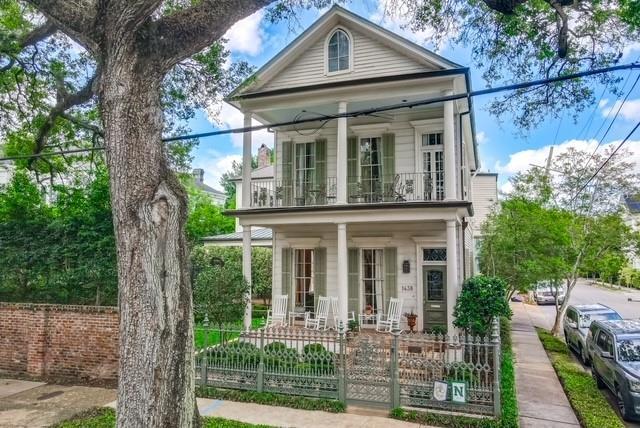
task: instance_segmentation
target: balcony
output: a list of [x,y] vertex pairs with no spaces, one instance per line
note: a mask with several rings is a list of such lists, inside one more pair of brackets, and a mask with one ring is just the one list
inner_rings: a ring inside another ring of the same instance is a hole
[[[422,201],[442,201],[445,195],[444,184],[444,172],[437,173],[401,173],[391,176],[369,177],[355,177],[348,179],[347,188],[347,198],[349,204],[374,203],[382,203],[391,202],[396,203]],[[312,181],[280,180],[269,179],[261,180],[252,180],[250,204],[251,208],[266,208],[333,205],[337,203],[337,179],[329,176],[324,183],[318,184]]]

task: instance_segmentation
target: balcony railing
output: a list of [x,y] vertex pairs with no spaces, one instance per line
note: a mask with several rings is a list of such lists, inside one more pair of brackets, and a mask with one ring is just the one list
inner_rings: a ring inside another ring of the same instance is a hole
[[[391,176],[370,177],[357,177],[349,178],[347,184],[347,193],[348,203],[372,203],[444,200],[444,185],[443,174],[417,173],[399,173]],[[252,180],[251,187],[251,208],[261,208],[302,206],[319,206],[335,204],[337,199],[337,179],[329,176],[324,183],[316,183],[312,181],[280,180],[269,179],[261,180]]]

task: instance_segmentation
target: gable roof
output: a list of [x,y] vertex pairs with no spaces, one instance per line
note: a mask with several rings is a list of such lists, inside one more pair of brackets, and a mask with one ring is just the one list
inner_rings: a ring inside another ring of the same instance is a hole
[[466,68],[449,60],[374,23],[335,4],[321,17],[270,60],[230,93],[227,99],[239,98],[244,94],[259,92],[262,87],[301,55],[307,47],[325,37],[332,28],[340,24],[356,29],[411,58],[431,67],[436,71]]

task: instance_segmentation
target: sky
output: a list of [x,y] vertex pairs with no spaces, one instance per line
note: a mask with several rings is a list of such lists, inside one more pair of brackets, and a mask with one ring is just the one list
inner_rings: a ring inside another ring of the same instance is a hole
[[[509,177],[514,174],[545,163],[550,146],[554,145],[554,156],[571,147],[593,151],[618,108],[621,101],[598,85],[594,91],[600,102],[582,113],[575,124],[570,111],[565,112],[560,119],[548,118],[541,126],[524,134],[506,120],[501,123],[485,109],[492,99],[491,95],[474,98],[474,110],[476,122],[476,134],[482,171],[499,173],[499,187],[501,191],[510,191]],[[303,11],[297,15],[298,22],[270,23],[264,16],[264,11],[259,11],[237,23],[225,34],[232,61],[244,60],[257,68],[261,66],[283,49],[328,9]],[[369,0],[341,4],[346,8],[461,65],[470,67],[473,89],[487,88],[486,82],[481,78],[482,70],[474,66],[469,49],[463,46],[446,44],[435,50],[428,32],[415,32],[407,30],[396,18],[390,17],[383,12],[386,0]],[[238,134],[203,138],[194,153],[193,167],[203,168],[205,172],[204,182],[220,190],[220,176],[230,169],[233,160],[240,161],[242,156],[242,136]],[[194,132],[200,132],[241,127],[243,123],[243,115],[232,106],[223,103],[212,107],[207,111],[198,111],[195,118],[188,123]],[[599,150],[605,150],[607,145],[619,143],[640,119],[640,85],[636,86],[623,106]],[[265,131],[257,131],[252,135],[254,152],[263,143],[273,147],[273,136]],[[625,145],[633,154],[633,158],[640,172],[640,132]],[[640,45],[632,45],[626,49],[621,64],[636,61],[640,55]],[[639,71],[630,72],[621,72],[627,93]]]

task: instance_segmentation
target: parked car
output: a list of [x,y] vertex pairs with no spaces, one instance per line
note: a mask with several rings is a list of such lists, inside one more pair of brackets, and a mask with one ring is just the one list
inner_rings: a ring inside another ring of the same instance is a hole
[[567,309],[563,321],[563,325],[565,340],[568,346],[578,353],[584,365],[589,365],[590,361],[589,355],[587,351],[586,340],[590,326],[593,321],[614,320],[619,320],[623,318],[614,310],[602,304],[593,304],[589,305],[570,305]]
[[592,361],[592,374],[599,388],[608,387],[616,397],[620,412],[624,420],[640,420],[640,320],[618,320],[616,321],[594,321],[591,325],[587,338],[587,344],[589,348]]
[[549,281],[540,281],[534,289],[534,299],[538,305],[547,304],[555,304],[556,298],[557,296],[558,304],[563,304],[565,297],[565,292],[564,287],[560,285],[556,287]]

